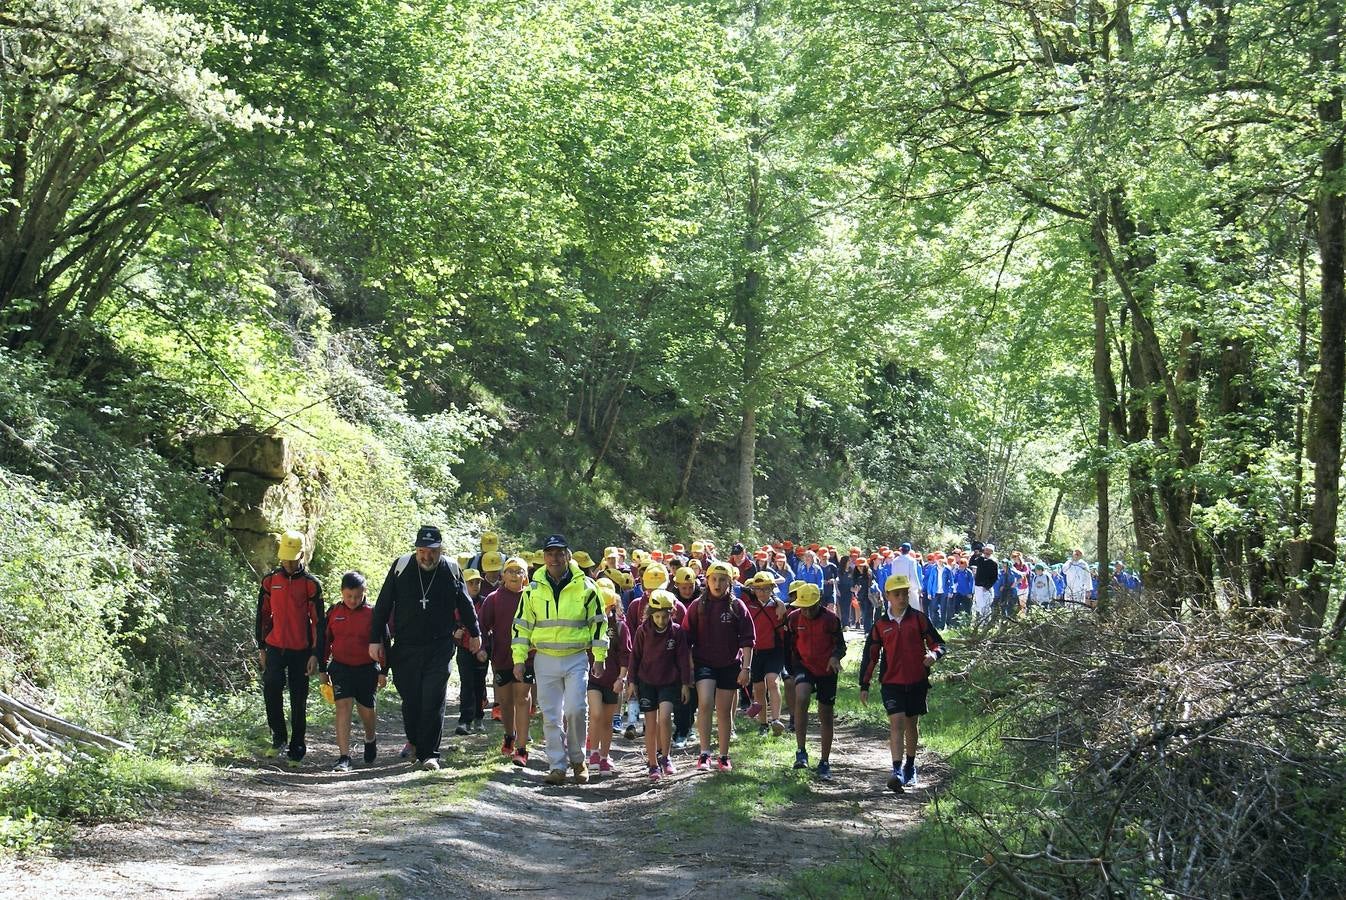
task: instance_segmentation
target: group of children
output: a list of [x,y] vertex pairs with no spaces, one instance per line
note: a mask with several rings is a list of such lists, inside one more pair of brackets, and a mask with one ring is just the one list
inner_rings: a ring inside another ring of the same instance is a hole
[[[763,560],[764,550],[749,554],[736,544],[722,561],[709,541],[648,552],[609,546],[598,561],[580,550],[570,557],[601,597],[607,622],[608,656],[588,682],[588,763],[599,772],[610,772],[614,732],[634,740],[642,727],[647,775],[654,782],[675,774],[674,751],[697,741],[696,770],[730,771],[735,710],[754,722],[760,735],[785,733],[787,715],[797,744],[795,769],[813,768],[819,779],[831,778],[830,756],[839,673],[847,648],[838,602],[838,568],[832,548],[782,546],[780,557]],[[504,557],[494,535],[484,535],[481,552],[460,557],[466,590],[477,613],[481,642],[476,650],[465,639],[455,658],[461,681],[458,735],[482,732],[487,712],[505,728],[500,751],[518,767],[528,767],[529,720],[534,710],[532,659],[518,671],[510,647],[522,590],[542,563],[540,552]],[[860,700],[865,704],[876,673],[890,725],[891,770],[887,786],[898,791],[915,783],[918,718],[927,712],[928,672],[945,651],[938,627],[920,607],[919,581],[899,565],[877,565],[881,599],[867,624],[859,674]],[[365,731],[364,762],[376,759],[375,691],[386,683],[382,664],[370,658],[370,612],[363,575],[350,571],[343,577],[341,602],[322,610],[320,588],[298,563],[284,561],[268,578],[289,586],[297,577],[313,587],[305,602],[312,613],[310,647],[292,651],[311,655],[336,705],[338,757],[334,771],[351,769],[349,730],[357,712]],[[258,614],[259,645],[272,652],[271,587],[265,582]],[[820,750],[816,767],[810,765],[807,743],[810,707],[817,702]],[[290,760],[302,759],[302,721],[294,722],[300,749],[291,741]],[[870,561],[855,549],[850,556],[850,569]],[[488,675],[495,694],[494,708],[487,703]],[[283,538],[282,557],[292,554]]]

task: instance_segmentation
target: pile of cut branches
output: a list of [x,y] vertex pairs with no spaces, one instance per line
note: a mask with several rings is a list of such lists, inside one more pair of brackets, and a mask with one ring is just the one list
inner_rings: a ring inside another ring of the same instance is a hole
[[69,760],[88,756],[91,752],[135,749],[131,745],[76,724],[23,701],[7,693],[0,692],[0,767],[25,755],[50,754]]
[[1341,666],[1314,644],[1270,623],[1228,613],[1176,620],[1157,610],[1134,606],[1110,615],[1038,614],[971,636],[967,648],[970,665],[961,675],[999,715],[993,766],[960,773],[960,778],[1015,784],[1021,805],[1012,816],[962,815],[953,818],[975,860],[972,893],[1042,896],[1315,897],[1341,894],[1346,888],[1346,699]]

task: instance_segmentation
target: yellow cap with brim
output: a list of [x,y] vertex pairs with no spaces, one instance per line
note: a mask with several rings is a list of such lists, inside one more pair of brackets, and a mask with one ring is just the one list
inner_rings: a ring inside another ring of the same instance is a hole
[[770,588],[776,588],[776,581],[770,573],[763,571],[759,571],[745,582],[745,586],[755,588],[759,587]]
[[695,583],[697,576],[696,572],[690,567],[683,566],[678,568],[675,572],[673,578],[674,582],[678,584]]
[[610,567],[604,570],[604,576],[611,580],[618,589],[622,590],[630,590],[634,585],[634,578],[629,574],[618,569]]
[[647,607],[648,611],[669,611],[673,609],[675,604],[675,599],[671,593],[666,590],[659,589],[653,591],[650,595]]
[[910,577],[903,574],[892,574],[886,579],[884,588],[885,592],[894,590],[907,589],[911,587]]
[[503,569],[504,561],[500,553],[493,551],[483,552],[480,565],[483,572],[497,572]]
[[488,532],[484,532],[481,536],[480,543],[482,552],[499,552],[499,538],[496,533]]
[[655,590],[665,588],[668,583],[668,572],[662,565],[655,563],[646,568],[642,575],[642,585],[645,590]]
[[477,569],[471,568],[463,569],[463,575],[464,581],[482,580],[482,575]]
[[505,561],[502,567],[502,571],[509,569],[514,569],[526,576],[529,566],[528,561],[521,556],[514,556]]
[[573,553],[572,558],[581,568],[586,569],[594,567],[595,563],[587,552],[581,550]]
[[291,530],[285,532],[280,536],[278,546],[278,559],[282,561],[294,561],[301,558],[304,548],[304,535],[300,532]]
[[736,575],[735,569],[727,563],[722,561],[717,561],[710,564],[707,571],[707,576],[719,574],[733,581]]
[[805,608],[814,606],[820,602],[820,592],[817,586],[811,583],[806,582],[794,592],[795,595],[790,604],[793,607]]

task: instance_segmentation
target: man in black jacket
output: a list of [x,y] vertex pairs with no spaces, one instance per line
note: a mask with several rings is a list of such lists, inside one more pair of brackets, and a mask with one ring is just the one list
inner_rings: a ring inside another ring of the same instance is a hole
[[443,556],[441,531],[433,526],[422,526],[417,533],[414,553],[398,558],[389,569],[374,608],[369,649],[370,657],[380,662],[385,634],[393,638],[386,659],[402,702],[402,713],[408,744],[402,755],[415,754],[416,762],[426,769],[438,770],[446,694],[450,668],[458,639],[469,634],[468,650],[474,653],[481,647],[480,632],[474,606],[465,591],[461,570],[455,561]]
[[983,546],[979,555],[974,555],[969,565],[973,572],[974,587],[973,604],[973,617],[989,617],[994,599],[994,591],[999,572],[999,565],[994,556],[995,546],[989,543]]

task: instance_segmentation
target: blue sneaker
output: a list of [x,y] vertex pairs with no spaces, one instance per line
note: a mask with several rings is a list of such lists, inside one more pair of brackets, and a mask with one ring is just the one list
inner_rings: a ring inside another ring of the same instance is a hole
[[801,749],[796,752],[793,768],[797,770],[808,768],[808,758],[806,750]]
[[823,781],[831,781],[831,771],[829,762],[825,760],[819,762],[816,771],[817,777]]
[[904,765],[902,773],[905,787],[913,787],[917,785],[917,777],[918,773],[914,761],[909,761]]
[[897,793],[903,793],[905,783],[901,766],[894,764],[889,778],[886,783],[887,788],[891,791]]

